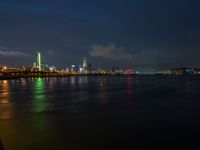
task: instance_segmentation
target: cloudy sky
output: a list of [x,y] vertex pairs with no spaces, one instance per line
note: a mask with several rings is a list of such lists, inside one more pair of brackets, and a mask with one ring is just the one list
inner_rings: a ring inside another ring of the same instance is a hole
[[42,51],[43,57],[43,61],[51,65],[53,64],[59,67],[66,67],[72,64],[80,64],[83,57],[87,56],[91,63],[95,66],[120,66],[124,67],[131,66],[143,70],[154,70],[166,68],[188,66],[200,67],[200,0],[0,0],[0,65],[7,64],[13,66],[25,65],[30,66],[34,60],[36,50]]

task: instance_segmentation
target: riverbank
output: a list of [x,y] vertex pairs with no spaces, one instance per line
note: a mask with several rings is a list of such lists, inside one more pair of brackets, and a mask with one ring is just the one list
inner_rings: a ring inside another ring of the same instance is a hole
[[0,76],[0,80],[16,79],[25,78],[46,78],[55,77],[59,78],[73,76],[128,76],[133,74],[123,74],[107,73],[90,73],[86,74],[76,73],[53,73],[45,72],[41,72],[39,73],[23,74],[4,74]]

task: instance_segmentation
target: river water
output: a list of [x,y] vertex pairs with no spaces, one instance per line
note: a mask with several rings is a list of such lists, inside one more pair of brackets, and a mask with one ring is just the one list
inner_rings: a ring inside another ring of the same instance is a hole
[[73,76],[65,78],[45,78],[10,80],[4,80],[0,81],[0,137],[4,144],[7,150],[53,150],[64,149],[68,150],[75,149],[114,149],[118,148],[125,149],[137,149],[156,148],[160,147],[162,149],[167,146],[179,147],[186,147],[194,149],[198,149],[200,128],[200,77],[179,77],[145,76],[115,77],[76,77]]

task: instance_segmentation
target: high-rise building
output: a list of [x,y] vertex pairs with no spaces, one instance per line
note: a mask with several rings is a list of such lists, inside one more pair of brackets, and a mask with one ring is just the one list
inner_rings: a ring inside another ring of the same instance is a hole
[[51,66],[50,68],[49,66],[49,69],[51,72],[56,71],[56,67],[55,66]]
[[83,71],[82,64],[81,66],[80,64],[78,69],[79,73],[83,73]]
[[37,65],[35,61],[33,64],[33,68],[37,68]]
[[37,67],[39,70],[40,72],[41,70],[41,54],[42,53],[38,52],[36,54],[36,63]]
[[73,65],[71,67],[71,72],[76,72],[76,67],[77,66]]
[[83,69],[83,73],[87,73],[88,71],[88,62],[86,57],[84,57],[83,60],[83,67],[82,65]]
[[92,67],[91,63],[88,63],[88,72],[91,72],[92,71]]

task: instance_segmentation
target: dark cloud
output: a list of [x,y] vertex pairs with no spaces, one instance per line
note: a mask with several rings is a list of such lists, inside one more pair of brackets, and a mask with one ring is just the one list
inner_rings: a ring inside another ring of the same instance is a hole
[[30,57],[30,55],[28,54],[15,49],[13,50],[10,48],[4,47],[0,47],[0,56],[11,57]]
[[92,45],[91,47],[91,51],[89,53],[90,56],[95,57],[101,57],[106,59],[115,60],[121,60],[123,59],[128,60],[132,59],[133,56],[129,53],[124,50],[125,49],[121,47],[117,47],[116,44],[112,43],[114,44],[104,45],[99,44],[97,45]]
[[30,55],[24,53],[19,51],[1,51],[0,49],[0,54],[1,56],[14,57],[30,57]]

